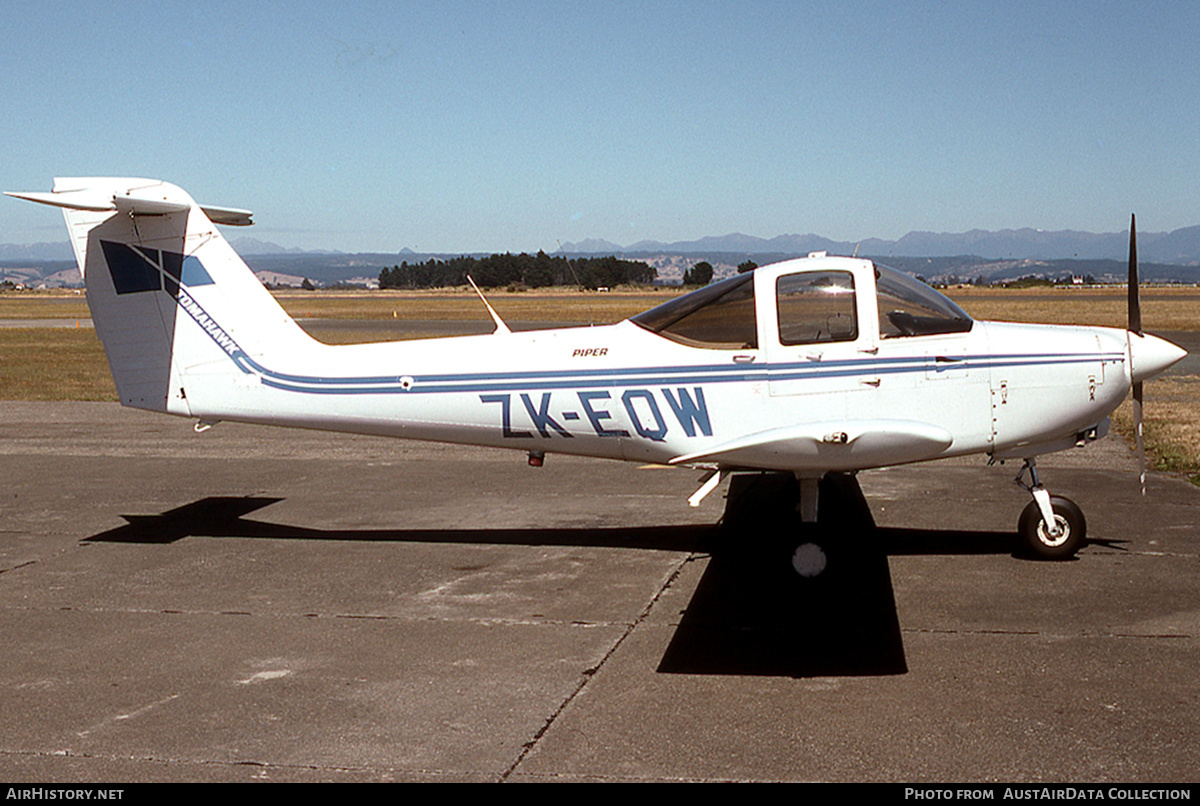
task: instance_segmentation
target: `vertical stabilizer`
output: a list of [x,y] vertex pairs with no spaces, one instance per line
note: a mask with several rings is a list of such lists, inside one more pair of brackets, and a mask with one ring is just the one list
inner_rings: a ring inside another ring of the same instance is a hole
[[10,194],[24,199],[62,207],[80,271],[84,277],[95,329],[101,337],[122,405],[196,417],[215,410],[214,403],[252,377],[252,369],[266,354],[291,356],[314,343],[289,317],[228,244],[208,214],[227,224],[250,224],[250,212],[226,208],[202,208],[177,186],[153,180],[114,178],[57,179],[53,193]]

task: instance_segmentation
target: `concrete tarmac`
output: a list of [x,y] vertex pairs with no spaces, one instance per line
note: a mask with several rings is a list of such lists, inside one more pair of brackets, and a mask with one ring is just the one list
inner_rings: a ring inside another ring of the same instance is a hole
[[1092,541],[1071,563],[1042,563],[1016,558],[1015,523],[1029,496],[1010,482],[1018,466],[987,468],[981,458],[860,474],[878,529],[851,533],[830,551],[830,570],[812,584],[800,584],[754,534],[717,528],[724,487],[695,510],[685,504],[699,473],[550,455],[542,470],[525,466],[524,454],[225,424],[195,435],[190,423],[101,403],[0,403],[0,632],[0,781],[635,781],[1168,782],[1197,780],[1200,739],[1200,490],[1181,479],[1151,474],[1147,498],[1140,497],[1130,451],[1114,438],[1040,463],[1044,483],[1083,507]]

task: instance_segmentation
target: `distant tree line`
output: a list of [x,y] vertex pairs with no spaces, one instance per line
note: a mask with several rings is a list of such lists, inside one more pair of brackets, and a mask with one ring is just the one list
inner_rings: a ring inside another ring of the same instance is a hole
[[467,285],[467,274],[482,288],[521,286],[532,288],[565,285],[576,285],[591,289],[629,284],[650,284],[658,277],[656,269],[643,262],[618,259],[614,256],[568,259],[562,256],[552,257],[540,250],[536,255],[504,253],[481,258],[463,256],[446,260],[431,259],[422,263],[410,264],[406,261],[380,272],[379,281],[381,288],[434,288]]
[[937,276],[931,279],[927,279],[921,275],[915,275],[918,280],[939,288],[954,286],[971,285],[979,287],[987,286],[1019,289],[1025,288],[1061,286],[1074,285],[1077,278],[1082,285],[1097,285],[1097,277],[1089,273],[1081,275],[1065,274],[1050,276],[1028,274],[1014,279],[998,279],[990,281],[982,275],[971,278],[952,274]]

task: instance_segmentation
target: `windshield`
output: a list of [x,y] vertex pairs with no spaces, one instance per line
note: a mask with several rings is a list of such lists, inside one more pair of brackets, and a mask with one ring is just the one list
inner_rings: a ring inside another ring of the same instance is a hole
[[754,294],[753,273],[744,273],[705,287],[674,299],[631,318],[633,322],[648,330],[683,344],[714,349],[744,349],[757,347],[756,316]]
[[875,267],[877,283],[880,336],[885,339],[890,338],[964,332],[971,331],[974,322],[956,303],[932,288],[908,275],[876,262]]

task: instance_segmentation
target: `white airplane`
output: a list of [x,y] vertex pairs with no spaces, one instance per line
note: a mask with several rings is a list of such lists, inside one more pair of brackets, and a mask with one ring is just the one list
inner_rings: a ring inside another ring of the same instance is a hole
[[[955,302],[908,276],[868,260],[814,253],[720,281],[614,325],[513,333],[488,305],[497,327],[491,335],[333,346],[312,339],[286,314],[213,225],[252,224],[250,211],[198,205],[177,186],[143,178],[59,178],[52,191],[7,194],[63,209],[97,332],[103,342],[121,404],[195,419],[197,432],[224,420],[520,449],[538,466],[546,454],[561,453],[709,469],[711,473],[690,501],[694,506],[731,471],[786,471],[798,478],[800,522],[818,521],[818,481],[826,475],[970,454],[1025,461],[1017,479],[1034,497],[1020,517],[1019,530],[1033,555],[1047,559],[1070,558],[1085,542],[1085,519],[1074,502],[1050,495],[1037,478],[1035,457],[1083,444],[1107,433],[1109,415],[1133,387],[1140,435],[1140,385],[1187,354],[1170,342],[1141,333],[1132,229],[1129,330],[973,321]],[[793,565],[810,574],[813,546],[798,527]]]

